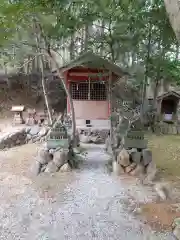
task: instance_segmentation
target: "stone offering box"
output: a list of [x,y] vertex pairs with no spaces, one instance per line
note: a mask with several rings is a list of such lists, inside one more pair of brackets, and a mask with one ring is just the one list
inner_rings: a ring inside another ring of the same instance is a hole
[[23,124],[25,122],[23,118],[23,112],[25,111],[25,107],[24,105],[20,105],[18,106],[12,106],[11,111],[12,112],[14,113],[13,124]]

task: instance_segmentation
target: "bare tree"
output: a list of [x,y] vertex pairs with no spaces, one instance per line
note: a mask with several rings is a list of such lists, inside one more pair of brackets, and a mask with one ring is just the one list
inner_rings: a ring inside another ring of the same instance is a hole
[[60,80],[61,81],[65,91],[68,99],[69,99],[70,109],[71,107],[72,121],[72,139],[71,137],[72,144],[74,144],[76,136],[76,128],[75,113],[74,108],[73,101],[71,97],[71,95],[68,88],[67,89],[66,83],[65,83],[63,74],[60,72],[58,63],[56,59],[56,52],[51,49],[51,47],[50,43],[47,38],[47,37],[44,32],[40,22],[39,22],[37,18],[35,18],[36,23],[38,28],[39,33],[44,43],[43,50],[45,51],[45,55],[48,56],[49,60],[56,66],[58,76]]
[[[44,73],[43,55],[42,55],[38,56],[38,57],[41,74],[42,85],[44,97],[47,110],[50,123],[52,126],[53,121],[52,116],[52,114],[49,103],[47,90],[46,87],[46,85]],[[36,35],[35,40],[36,38],[37,50],[40,54],[42,53],[41,46],[41,35],[38,23],[37,22],[35,18],[34,21],[34,26]]]
[[69,99],[70,106],[71,110],[72,118],[72,143],[74,144],[75,139],[76,135],[76,127],[75,114],[73,102],[71,95],[65,83],[64,78],[62,74],[59,70],[59,66],[56,60],[55,53],[49,48],[47,51],[48,54],[51,61],[53,62],[56,67],[58,76],[60,79],[62,83],[68,99]]

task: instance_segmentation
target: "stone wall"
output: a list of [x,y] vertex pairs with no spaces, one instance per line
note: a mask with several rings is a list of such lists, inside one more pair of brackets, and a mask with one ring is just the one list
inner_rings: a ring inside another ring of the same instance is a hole
[[44,143],[38,150],[35,160],[32,165],[31,172],[33,176],[36,176],[43,172],[51,174],[53,174],[57,172],[69,172],[73,169],[78,168],[79,164],[79,163],[83,158],[83,154],[80,150],[79,148],[73,148],[69,147],[69,148],[64,147],[64,146],[51,149],[48,148],[47,143]]
[[106,140],[108,136],[109,132],[109,130],[90,130],[92,129],[86,130],[88,129],[84,130],[82,128],[80,131],[79,129],[79,134],[80,142],[85,143],[94,143],[96,144],[105,143]]
[[22,128],[20,129],[12,129],[11,132],[7,132],[1,135],[0,140],[0,149],[2,150],[4,149],[13,147],[18,145],[22,145],[26,143],[26,136],[27,136],[26,132],[26,128]]
[[117,155],[116,161],[113,162],[113,170],[116,175],[120,175],[125,173],[131,176],[133,176],[139,178],[144,184],[148,184],[154,181],[157,172],[156,165],[152,160],[152,154],[150,150],[148,149],[142,149],[142,151],[137,151],[140,149],[135,149],[135,148],[127,150],[123,148],[121,151],[120,149]]
[[14,127],[10,128],[7,132],[1,133],[0,140],[0,150],[6,149],[31,142],[35,142],[43,140],[43,138],[47,132],[48,131],[48,127],[40,127],[37,125],[30,127],[20,127],[18,128]]
[[155,132],[158,134],[166,134],[175,135],[180,134],[180,125],[177,123],[171,124],[164,122],[157,122],[155,128]]

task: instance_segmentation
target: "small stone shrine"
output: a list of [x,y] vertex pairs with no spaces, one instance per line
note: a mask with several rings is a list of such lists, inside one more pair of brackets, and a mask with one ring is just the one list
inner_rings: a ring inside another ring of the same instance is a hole
[[12,106],[11,111],[12,112],[14,113],[13,124],[24,124],[25,120],[24,122],[23,115],[23,111],[24,113],[25,109],[24,105],[21,105],[17,106]]
[[72,120],[70,115],[65,115],[64,118],[64,122],[63,122],[66,127],[66,128],[71,129],[72,127]]
[[143,125],[142,124],[140,120],[141,119],[138,119],[131,123],[130,129],[127,132],[126,136],[122,139],[122,143],[125,149],[135,148],[139,149],[143,149],[147,148],[147,140],[144,139]]
[[28,116],[26,122],[27,125],[33,125],[37,123],[36,114],[36,110],[34,109],[28,109],[27,113],[28,111]]
[[37,114],[38,121],[39,126],[40,125],[45,124],[43,125],[48,125],[48,116],[46,112],[44,111],[40,112]]
[[48,149],[55,149],[60,147],[63,148],[68,149],[69,147],[69,138],[68,136],[66,127],[60,122],[51,130],[49,137],[47,141],[47,145]]
[[[116,155],[115,156],[115,161],[113,161],[113,172],[119,175],[125,173],[135,177],[139,177],[144,183],[146,182],[148,183],[154,180],[157,172],[156,168],[156,164],[152,160],[152,153],[147,147],[147,141],[144,136],[144,126],[141,121],[139,116],[136,115],[136,119],[133,121],[133,112],[126,114],[124,116],[119,124],[118,129],[118,133],[120,136],[120,143],[115,151]],[[135,119],[135,113],[134,116]]]

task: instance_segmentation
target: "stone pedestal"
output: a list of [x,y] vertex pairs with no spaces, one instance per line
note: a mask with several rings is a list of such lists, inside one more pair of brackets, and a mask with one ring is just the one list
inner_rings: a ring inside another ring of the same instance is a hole
[[13,120],[13,124],[23,124],[24,122],[23,116],[23,112],[25,109],[26,108],[22,105],[18,106],[12,106],[11,112],[13,112],[14,116]]
[[14,114],[13,123],[16,124],[23,124],[24,122],[24,120],[22,116],[22,113],[16,113]]

